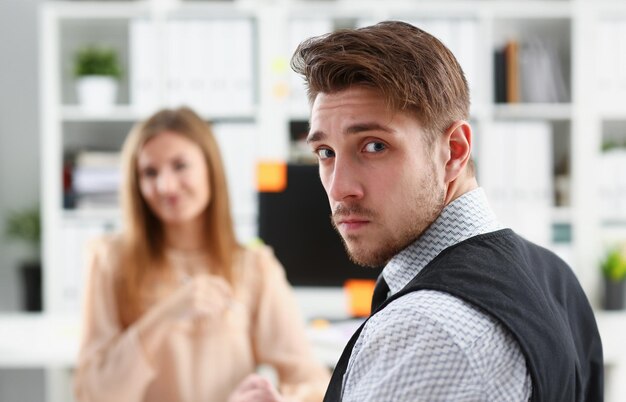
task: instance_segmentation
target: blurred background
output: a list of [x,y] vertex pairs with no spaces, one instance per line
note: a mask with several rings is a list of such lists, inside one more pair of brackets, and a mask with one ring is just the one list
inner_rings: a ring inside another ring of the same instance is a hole
[[302,141],[308,130],[308,107],[302,82],[289,68],[290,57],[300,40],[341,28],[363,26],[391,18],[410,22],[438,37],[452,50],[464,69],[471,89],[471,121],[475,134],[474,155],[478,177],[501,221],[526,237],[556,252],[572,266],[594,307],[604,342],[607,367],[607,401],[626,399],[626,348],[621,344],[626,332],[625,294],[626,267],[626,106],[626,3],[619,0],[241,0],[222,1],[182,0],[84,1],[0,0],[0,295],[0,401],[71,401],[71,372],[79,338],[85,244],[96,235],[121,228],[117,194],[120,146],[133,124],[162,106],[190,105],[213,125],[224,154],[237,233],[241,243],[260,239],[272,246],[285,268],[308,320],[334,321],[336,333],[310,330],[318,355],[331,367],[340,352],[345,334],[340,322],[358,316],[344,285],[349,280],[375,278],[378,272],[360,269],[347,261],[339,240],[328,224],[327,200],[318,181],[315,162]]

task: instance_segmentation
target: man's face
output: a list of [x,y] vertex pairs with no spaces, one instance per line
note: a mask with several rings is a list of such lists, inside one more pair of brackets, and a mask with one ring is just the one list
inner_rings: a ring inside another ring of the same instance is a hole
[[377,91],[361,87],[352,87],[340,92],[329,94],[319,93],[312,107],[311,128],[307,141],[319,160],[319,169],[321,180],[329,198],[333,224],[342,237],[349,255],[358,264],[369,266],[380,266],[419,237],[438,216],[444,205],[444,166],[440,166],[442,148],[439,142],[430,147],[426,143],[426,134],[417,120],[407,114],[390,111]]

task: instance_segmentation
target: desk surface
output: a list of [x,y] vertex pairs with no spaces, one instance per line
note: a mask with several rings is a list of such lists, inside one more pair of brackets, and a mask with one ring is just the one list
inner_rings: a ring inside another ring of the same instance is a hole
[[61,367],[72,367],[78,350],[78,343],[80,330],[79,321],[76,317],[64,316],[48,316],[41,314],[6,314],[0,315],[0,367],[8,368]]
[[[43,314],[2,314],[0,318],[0,368],[56,368],[73,367],[78,353],[80,334],[80,320],[73,316],[51,316]],[[323,363],[332,366],[339,357],[345,344],[352,334],[358,327],[360,320],[348,320],[336,324],[320,325],[311,326],[307,331],[317,356]]]
[[[77,355],[80,333],[79,319],[74,316],[50,316],[42,314],[2,314],[0,318],[0,367],[6,368],[61,367],[73,367]],[[319,359],[329,365],[333,365],[353,331],[358,327],[360,320],[350,320],[324,325],[313,325],[307,331]],[[603,343],[606,365],[626,364],[626,346],[623,341],[626,331],[626,311],[614,312],[601,311],[596,314],[597,320]]]
[[[56,370],[73,367],[77,355],[80,335],[80,322],[76,316],[50,316],[39,314],[0,314],[0,368],[40,368]],[[626,399],[626,346],[623,340],[626,333],[626,311],[614,312],[603,311],[595,313],[603,342],[605,362],[608,368],[605,393],[607,402],[622,401]],[[329,366],[333,366],[340,355],[346,342],[359,325],[359,321],[354,320],[320,325],[312,325],[307,331],[319,360]]]

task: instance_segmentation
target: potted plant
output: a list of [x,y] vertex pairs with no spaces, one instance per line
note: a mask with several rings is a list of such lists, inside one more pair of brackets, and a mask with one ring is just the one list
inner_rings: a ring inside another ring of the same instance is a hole
[[40,212],[38,206],[21,210],[10,212],[7,218],[5,229],[6,238],[25,243],[30,249],[30,257],[22,261],[19,268],[22,285],[23,308],[27,311],[42,311],[42,298],[40,245],[41,233]]
[[608,310],[619,310],[624,309],[625,305],[626,281],[626,247],[612,249],[608,252],[603,261],[601,266],[604,278],[605,288],[604,308]]
[[85,111],[95,113],[101,113],[109,111],[116,101],[118,89],[118,84],[121,73],[121,68],[118,59],[117,53],[114,49],[106,47],[100,47],[91,45],[79,49],[75,54],[74,65],[74,73],[77,78],[77,94],[79,103]]

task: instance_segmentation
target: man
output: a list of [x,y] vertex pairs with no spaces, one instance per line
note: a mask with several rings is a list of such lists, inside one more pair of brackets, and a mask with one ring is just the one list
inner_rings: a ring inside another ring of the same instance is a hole
[[469,96],[464,74],[451,52],[433,36],[404,22],[387,22],[355,30],[343,30],[302,42],[293,56],[292,67],[305,78],[312,107],[308,143],[319,160],[320,178],[329,198],[333,222],[354,262],[367,266],[385,265],[374,295],[372,315],[350,341],[336,367],[324,401],[550,401],[602,401],[603,386],[602,348],[593,313],[583,292],[569,267],[552,253],[522,239],[511,230],[502,228],[490,209],[482,189],[477,184],[471,160],[472,130],[468,122]]

